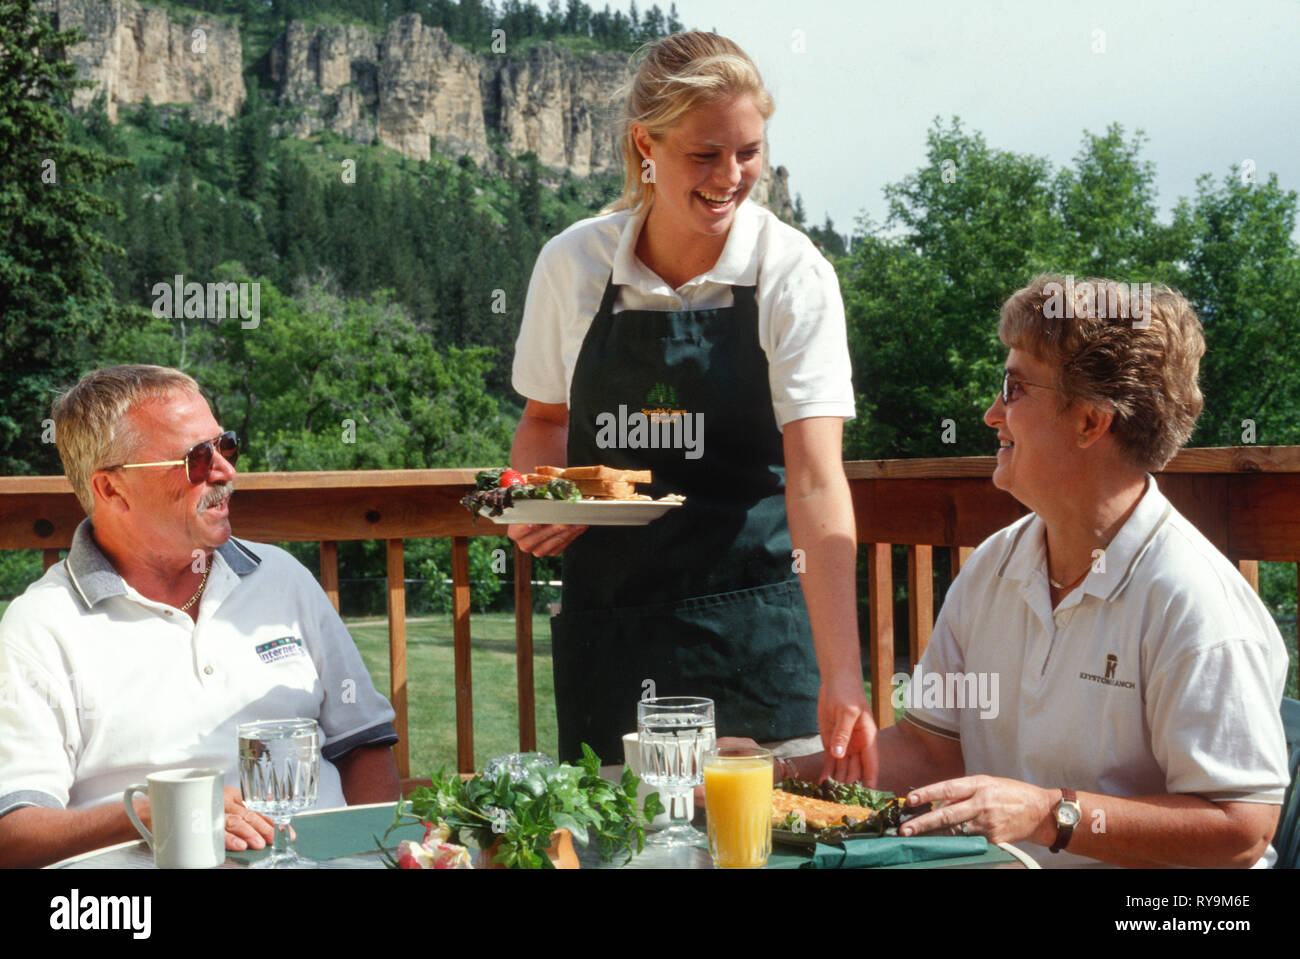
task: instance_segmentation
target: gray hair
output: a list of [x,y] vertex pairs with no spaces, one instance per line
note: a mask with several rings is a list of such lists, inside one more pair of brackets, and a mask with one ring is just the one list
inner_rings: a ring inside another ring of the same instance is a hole
[[199,385],[192,377],[175,369],[149,365],[123,365],[93,370],[85,374],[78,383],[57,398],[52,407],[57,448],[67,477],[87,516],[93,516],[95,502],[89,478],[95,471],[127,462],[142,441],[126,417],[130,409],[142,400],[165,398],[178,391],[202,395]]

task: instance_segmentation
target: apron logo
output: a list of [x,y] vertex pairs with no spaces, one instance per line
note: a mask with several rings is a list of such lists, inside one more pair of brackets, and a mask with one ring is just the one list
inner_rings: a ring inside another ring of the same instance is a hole
[[261,661],[268,664],[305,654],[301,638],[290,636],[285,636],[255,647],[255,651]]
[[629,415],[627,405],[620,404],[617,414],[610,412],[601,412],[594,418],[597,429],[596,442],[599,449],[619,448],[624,449],[682,449],[686,459],[700,459],[703,455],[703,413],[691,414],[687,410],[675,408],[678,402],[675,391],[671,386],[657,382],[646,395],[646,405],[640,411]]

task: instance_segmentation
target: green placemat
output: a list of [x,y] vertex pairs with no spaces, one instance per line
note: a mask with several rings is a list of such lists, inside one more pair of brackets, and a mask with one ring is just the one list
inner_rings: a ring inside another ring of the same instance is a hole
[[[293,847],[301,856],[318,861],[376,851],[375,837],[381,838],[393,821],[395,807],[391,805],[370,808],[364,807],[333,810],[321,815],[306,814],[291,820],[297,838],[293,842]],[[425,830],[418,824],[410,824],[395,830],[385,842],[391,849],[402,839],[421,840]],[[229,859],[251,864],[268,855],[268,850],[227,852]]]

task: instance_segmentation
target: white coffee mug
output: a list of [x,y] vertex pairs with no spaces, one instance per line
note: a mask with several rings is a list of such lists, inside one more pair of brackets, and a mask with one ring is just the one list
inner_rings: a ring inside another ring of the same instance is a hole
[[[633,732],[624,735],[623,740],[625,763],[639,777],[641,772],[639,733]],[[643,779],[638,785],[637,794],[638,805],[643,806],[646,796],[659,791],[658,787],[648,786]],[[668,825],[671,821],[665,797],[661,794],[665,810],[653,819],[651,824],[656,827]],[[687,794],[685,815],[688,820],[694,816],[694,797],[693,790]]]
[[[147,784],[133,784],[124,791],[123,802],[129,817],[154,854],[155,864],[160,868],[213,868],[225,861],[224,822],[224,774],[218,769],[185,768],[161,771],[147,776]],[[148,793],[152,831],[145,827],[134,810],[133,794],[137,792]]]

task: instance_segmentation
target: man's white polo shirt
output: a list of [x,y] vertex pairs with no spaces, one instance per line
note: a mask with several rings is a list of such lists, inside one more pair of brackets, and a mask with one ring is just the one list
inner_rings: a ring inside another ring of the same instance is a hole
[[[1286,647],[1264,604],[1228,560],[1167,501],[1149,475],[1146,493],[1085,580],[1053,610],[1047,576],[1044,523],[1033,513],[990,537],[973,554],[949,590],[920,667],[923,675],[973,674],[996,692],[995,709],[911,701],[906,717],[926,731],[960,739],[966,772],[1117,796],[1192,794],[1211,800],[1280,803],[1289,778],[1279,709],[1288,665]],[[1095,861],[1024,842],[1024,849],[1050,865],[1088,864]],[[1093,828],[1087,817],[1078,828]]]
[[332,762],[358,746],[396,743],[391,706],[375,689],[348,632],[311,574],[288,553],[274,546],[230,540],[215,552],[196,622],[176,608],[144,598],[123,580],[94,542],[88,519],[77,528],[69,554],[8,607],[0,626],[0,815],[22,805],[80,809],[120,800],[125,787],[160,769],[193,766],[225,769],[227,785],[238,788],[235,726],[244,721],[298,717],[318,719],[323,733],[318,809],[345,805],[339,774]]

